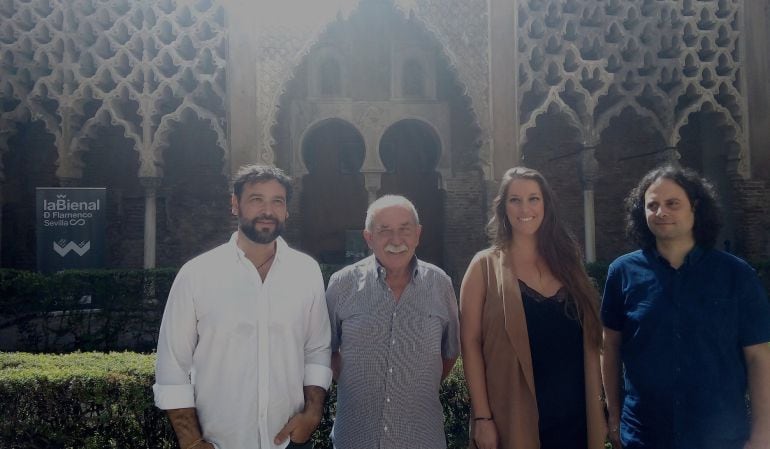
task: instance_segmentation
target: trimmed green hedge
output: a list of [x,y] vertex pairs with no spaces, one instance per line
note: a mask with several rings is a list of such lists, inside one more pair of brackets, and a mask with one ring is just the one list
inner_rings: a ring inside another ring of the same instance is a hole
[[8,449],[57,448],[68,449],[143,448],[172,448],[173,434],[163,413],[153,407],[151,386],[154,381],[154,356],[129,353],[75,353],[64,355],[35,355],[27,353],[0,353],[0,429],[0,447]]
[[0,309],[5,312],[0,320],[0,330],[14,328],[19,337],[14,346],[10,347],[0,340],[0,350],[6,349],[22,350],[32,352],[62,352],[78,350],[124,350],[151,351],[156,345],[156,340],[165,301],[176,271],[169,269],[153,270],[78,270],[64,271],[50,275],[18,270],[0,270]]
[[[155,354],[118,353],[75,353],[64,355],[37,355],[26,353],[0,353],[0,423],[0,447],[7,449],[59,448],[64,449],[148,448],[157,449],[177,448],[176,439],[164,413],[153,406],[153,391]],[[460,361],[444,383],[440,394],[445,413],[445,424],[449,449],[467,448],[467,426],[469,418],[468,397]],[[336,395],[332,387],[321,425],[314,436],[317,449],[331,449],[329,438]]]
[[[176,273],[175,269],[135,270],[91,270],[65,271],[50,275],[18,270],[0,269],[0,339],[0,350],[13,350],[33,352],[109,351],[129,350],[148,353],[154,349],[167,295]],[[586,264],[587,270],[600,292],[604,286],[608,265],[605,261]],[[755,265],[765,287],[770,291],[770,260]],[[322,273],[326,281],[341,266],[335,265],[321,265]]]

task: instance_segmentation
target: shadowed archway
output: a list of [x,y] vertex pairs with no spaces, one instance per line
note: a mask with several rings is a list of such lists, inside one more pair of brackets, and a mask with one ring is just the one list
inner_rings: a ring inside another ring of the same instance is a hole
[[363,175],[359,172],[364,159],[365,152],[363,139],[358,131],[348,122],[332,118],[317,125],[306,134],[302,144],[302,156],[309,173],[304,176],[301,202],[302,214],[301,239],[303,249],[322,263],[343,263],[352,256],[345,253],[362,244],[361,230],[364,226],[364,219],[367,206],[367,195],[364,185]]
[[382,176],[380,195],[389,194],[397,194],[405,196],[413,202],[418,212],[423,229],[417,253],[418,257],[439,266],[443,266],[443,233],[444,203],[442,193],[439,189],[439,174],[435,171],[442,150],[438,136],[428,124],[417,120],[406,119],[398,122],[387,129],[380,142],[380,157],[387,170]]

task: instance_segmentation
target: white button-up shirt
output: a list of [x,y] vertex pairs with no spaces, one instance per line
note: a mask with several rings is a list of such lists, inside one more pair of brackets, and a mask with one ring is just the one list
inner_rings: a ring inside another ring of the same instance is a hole
[[322,276],[318,265],[312,258],[288,247],[283,239],[278,238],[275,258],[264,283],[253,264],[238,247],[236,231],[229,242],[191,260],[181,268],[170,291],[161,326],[157,352],[156,383],[153,387],[156,405],[161,409],[196,408],[204,438],[222,449],[279,449],[289,444],[274,445],[272,441],[291,416],[304,408],[303,386],[314,385],[327,389],[331,382],[330,357],[330,330]]

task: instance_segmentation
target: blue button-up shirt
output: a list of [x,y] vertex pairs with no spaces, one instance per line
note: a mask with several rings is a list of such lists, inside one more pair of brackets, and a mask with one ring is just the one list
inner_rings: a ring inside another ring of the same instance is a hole
[[625,448],[686,449],[718,449],[741,448],[749,435],[749,420],[746,403],[747,377],[743,347],[770,341],[770,305],[765,291],[752,268],[742,260],[723,252],[695,247],[687,256],[682,266],[676,270],[654,249],[634,252],[620,257],[610,265],[601,311],[603,326],[623,333],[620,354],[624,367],[624,398],[621,419],[621,438]]

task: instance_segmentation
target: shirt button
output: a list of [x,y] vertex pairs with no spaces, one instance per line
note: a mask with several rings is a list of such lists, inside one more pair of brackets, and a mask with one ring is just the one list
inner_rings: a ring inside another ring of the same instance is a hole
[[389,402],[387,403],[391,402],[391,399],[390,398],[386,398],[386,402]]
[[386,431],[388,431],[388,427],[386,426],[384,426],[384,431],[388,432]]
[[392,339],[391,344],[394,345],[395,343],[395,339]]
[[393,368],[391,368],[393,367],[389,368],[389,373],[392,373],[393,372]]
[[396,316],[396,312],[393,312],[392,316],[395,317]]

